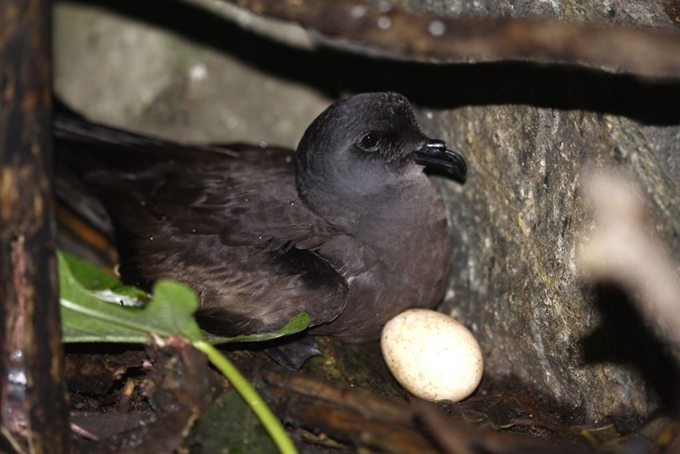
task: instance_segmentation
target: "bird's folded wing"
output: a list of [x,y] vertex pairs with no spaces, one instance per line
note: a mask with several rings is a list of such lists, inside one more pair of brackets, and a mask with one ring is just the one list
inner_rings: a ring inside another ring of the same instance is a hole
[[199,315],[211,331],[229,335],[278,329],[300,312],[308,313],[312,326],[333,321],[343,310],[347,302],[348,284],[336,268],[315,249],[338,233],[307,209],[297,197],[291,167],[264,166],[256,172],[243,163],[226,160],[223,164],[191,167],[169,162],[135,174],[98,171],[86,179],[101,197],[116,223],[123,275],[134,281],[149,282],[165,277],[188,283],[199,293],[203,305]]

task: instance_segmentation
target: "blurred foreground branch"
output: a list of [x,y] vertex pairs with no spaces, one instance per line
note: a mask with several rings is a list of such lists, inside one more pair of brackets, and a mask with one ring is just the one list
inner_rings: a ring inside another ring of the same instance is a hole
[[672,343],[676,352],[680,352],[680,287],[675,264],[660,240],[650,235],[645,216],[642,196],[631,183],[621,175],[603,172],[592,176],[588,179],[587,194],[593,206],[595,229],[581,247],[580,258],[581,266],[591,280],[617,283],[636,297],[643,312],[653,324],[658,333]]
[[[675,31],[621,27],[602,27],[549,20],[498,18],[444,17],[406,12],[392,7],[389,2],[380,2],[378,6],[357,0],[219,0],[186,0],[212,10],[221,10],[227,15],[234,15],[233,11],[219,8],[218,4],[225,1],[247,9],[258,15],[293,22],[317,32],[325,38],[331,38],[333,44],[395,58],[421,61],[460,62],[515,60],[576,64],[603,68],[613,72],[623,71],[645,76],[680,77],[680,34]],[[239,23],[258,29],[253,20],[240,18]]]

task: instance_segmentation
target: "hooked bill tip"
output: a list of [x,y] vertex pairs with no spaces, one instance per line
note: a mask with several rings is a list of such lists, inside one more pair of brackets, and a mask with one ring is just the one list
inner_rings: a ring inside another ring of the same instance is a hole
[[424,145],[419,149],[411,153],[412,157],[416,163],[436,172],[449,176],[460,183],[465,183],[467,175],[467,164],[464,158],[459,152],[448,149],[445,142],[441,140],[428,139]]

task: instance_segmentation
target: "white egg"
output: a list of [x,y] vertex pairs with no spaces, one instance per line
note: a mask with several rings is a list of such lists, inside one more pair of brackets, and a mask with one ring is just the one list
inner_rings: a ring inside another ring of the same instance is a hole
[[411,393],[423,399],[431,401],[446,400],[457,402],[472,394],[481,380],[483,371],[483,360],[480,346],[470,331],[453,318],[435,311],[423,309],[410,309],[398,315],[388,322],[383,329],[381,339],[381,348],[386,364],[398,382]]

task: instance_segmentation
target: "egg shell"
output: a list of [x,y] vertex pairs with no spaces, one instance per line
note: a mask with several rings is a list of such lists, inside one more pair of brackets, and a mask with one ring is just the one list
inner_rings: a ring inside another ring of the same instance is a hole
[[469,330],[456,320],[446,315],[435,311],[423,309],[410,309],[398,315],[388,322],[383,329],[381,339],[381,348],[386,364],[398,382],[411,393],[423,399],[431,401],[446,400],[457,402],[472,394],[481,380],[483,372],[483,361],[481,349],[477,341]]

